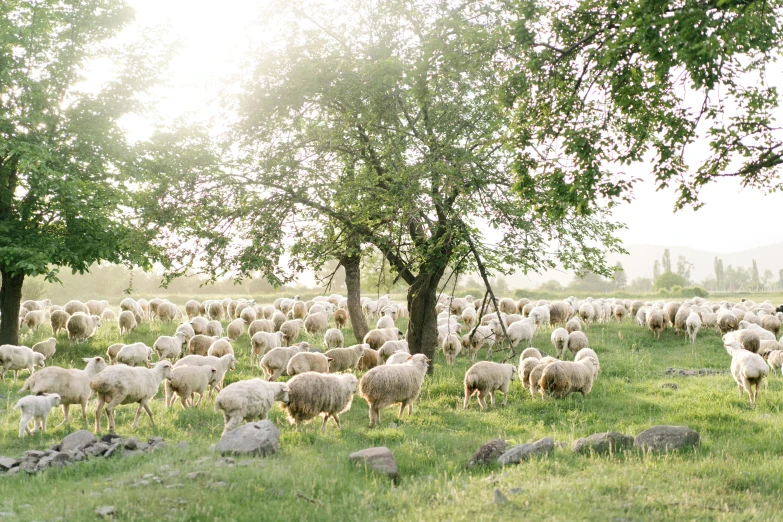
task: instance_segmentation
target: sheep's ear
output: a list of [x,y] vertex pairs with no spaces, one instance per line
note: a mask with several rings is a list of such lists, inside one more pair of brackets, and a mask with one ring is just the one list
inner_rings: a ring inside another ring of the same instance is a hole
[[413,356],[412,355],[410,356],[405,360],[408,361],[409,361],[413,359]]
[[332,362],[334,359],[330,357],[327,357],[328,362]]
[[[87,363],[88,362],[92,359],[90,358],[82,358],[83,362]],[[97,358],[96,359],[97,361]]]

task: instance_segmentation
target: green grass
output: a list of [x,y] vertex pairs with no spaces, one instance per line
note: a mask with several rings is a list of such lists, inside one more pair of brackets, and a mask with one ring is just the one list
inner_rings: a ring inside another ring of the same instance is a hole
[[[648,331],[630,323],[593,326],[587,333],[601,360],[601,374],[588,397],[573,396],[561,401],[535,401],[515,382],[506,408],[480,412],[474,398],[468,411],[462,411],[462,378],[470,363],[463,358],[450,368],[438,354],[434,375],[428,376],[412,417],[397,420],[395,407],[382,411],[381,427],[369,431],[367,404],[357,396],[350,411],[343,415],[341,432],[331,422],[325,434],[319,433],[317,420],[297,434],[277,406],[269,416],[282,430],[279,453],[269,458],[252,460],[251,465],[221,465],[207,449],[219,439],[223,417],[208,404],[184,412],[179,406],[166,411],[159,397],[154,400],[155,430],[143,416],[138,431],[131,430],[135,406],[123,406],[116,409],[119,435],[163,436],[172,446],[150,455],[105,460],[99,459],[31,476],[0,477],[0,511],[14,511],[16,520],[90,520],[97,505],[115,505],[118,520],[497,520],[523,517],[530,520],[770,520],[778,518],[780,493],[783,488],[783,460],[779,456],[783,441],[783,378],[772,376],[754,411],[740,398],[730,374],[701,377],[666,377],[666,367],[727,369],[730,363],[716,332],[703,332],[693,347],[668,330],[658,343]],[[702,447],[670,455],[647,455],[634,452],[612,456],[579,456],[566,449],[510,468],[464,468],[466,461],[482,443],[500,436],[515,445],[548,436],[570,445],[575,439],[609,429],[633,435],[655,424],[685,424],[701,433]],[[0,454],[15,456],[29,449],[44,449],[59,441],[67,432],[63,427],[19,441],[16,436],[20,414],[11,409],[20,395],[7,385],[0,390],[6,397],[0,404]],[[402,475],[399,485],[348,464],[348,453],[378,444],[392,449]],[[115,326],[104,326],[95,340],[73,348],[62,338],[53,364],[83,366],[79,358],[102,353],[119,337]],[[248,340],[245,335],[236,345],[239,368],[227,376],[230,382],[260,374],[248,366]],[[152,343],[157,335],[175,330],[173,325],[142,325],[125,340]],[[550,353],[549,331],[537,335],[534,345]],[[493,504],[493,488],[501,489],[510,501],[505,504]],[[152,474],[163,482],[135,485],[145,474]],[[45,329],[24,339],[28,345],[49,335]],[[50,416],[50,427],[61,422],[59,410]],[[72,410],[71,431],[82,428]],[[192,470],[205,473],[193,481],[185,478]],[[173,442],[190,441],[188,449],[173,448]],[[677,382],[678,390],[660,388],[666,382]],[[318,346],[322,339],[307,339]]]

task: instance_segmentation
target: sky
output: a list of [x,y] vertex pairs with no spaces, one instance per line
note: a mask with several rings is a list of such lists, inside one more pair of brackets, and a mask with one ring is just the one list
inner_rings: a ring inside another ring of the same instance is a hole
[[[172,63],[167,87],[161,89],[158,109],[163,119],[172,119],[188,113],[206,117],[205,109],[218,93],[220,78],[239,71],[242,57],[251,37],[255,37],[251,22],[258,17],[259,10],[266,2],[262,0],[222,0],[218,3],[210,0],[127,0],[137,11],[137,24],[147,26],[164,24],[180,43],[179,53]],[[650,180],[636,186],[634,203],[616,208],[612,217],[628,226],[619,234],[626,244],[657,244],[669,246],[684,246],[714,252],[729,253],[783,241],[783,236],[774,225],[783,195],[766,196],[755,189],[742,190],[736,181],[722,180],[703,189],[702,199],[707,204],[699,211],[687,210],[674,213],[675,194],[670,190],[657,191]],[[150,128],[141,121],[128,121],[126,127],[131,138],[143,138]],[[647,180],[653,179],[648,168],[641,164],[629,173]],[[775,73],[770,81],[783,91],[783,74]]]

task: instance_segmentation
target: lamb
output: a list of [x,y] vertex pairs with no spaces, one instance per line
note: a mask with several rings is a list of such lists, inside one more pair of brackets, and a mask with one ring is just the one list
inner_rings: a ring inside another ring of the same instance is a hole
[[343,348],[344,344],[344,337],[342,333],[339,329],[331,328],[326,331],[324,338],[324,344],[327,349],[338,348]]
[[289,395],[289,400],[282,408],[287,411],[289,422],[296,425],[298,431],[301,422],[306,422],[320,415],[324,417],[320,431],[324,432],[329,418],[333,418],[339,430],[340,426],[339,415],[349,410],[357,387],[358,378],[352,374],[340,375],[334,375],[311,372],[307,372],[297,375],[288,381]]
[[253,365],[253,359],[257,361],[272,349],[281,346],[285,337],[283,331],[275,333],[263,332],[257,332],[251,339],[251,351],[250,364]]
[[227,328],[227,336],[230,340],[234,341],[240,338],[244,334],[245,322],[241,319],[236,319],[229,324]]
[[289,402],[289,389],[287,383],[275,383],[256,378],[254,379],[235,382],[220,391],[215,401],[215,410],[223,411],[224,421],[223,436],[237,427],[243,421],[265,420],[275,401],[279,401],[285,404]]
[[589,342],[587,337],[584,333],[580,331],[570,333],[566,344],[567,348],[575,355],[582,349],[588,346]]
[[81,408],[84,426],[88,424],[86,412],[89,398],[92,394],[90,382],[93,377],[108,366],[103,358],[99,357],[84,358],[86,365],[84,369],[66,369],[54,366],[44,368],[29,377],[20,391],[28,391],[33,395],[40,395],[46,393],[55,393],[60,396],[64,419],[58,427],[69,422],[69,409],[70,405],[80,404]]
[[45,320],[45,312],[42,310],[37,310],[35,311],[30,311],[26,313],[22,322],[24,324],[31,330],[35,330],[42,325]]
[[658,340],[660,340],[660,336],[665,324],[664,319],[663,311],[655,308],[649,311],[647,315],[647,327],[651,330]]
[[319,312],[308,315],[304,322],[304,327],[307,332],[312,335],[316,334],[326,329],[328,323],[329,315],[325,312]]
[[452,333],[443,340],[441,347],[448,363],[448,364],[452,365],[456,362],[456,358],[459,354],[461,350],[461,338],[457,335]]
[[516,379],[517,371],[516,367],[512,364],[503,364],[486,361],[482,361],[473,365],[466,373],[464,380],[465,398],[464,397],[463,409],[467,409],[470,397],[478,392],[478,401],[481,409],[486,409],[485,397],[489,394],[491,407],[495,405],[495,395],[496,391],[502,392],[504,395],[502,406],[506,406],[507,402],[508,390],[511,382]]
[[91,389],[96,392],[98,400],[95,418],[95,432],[100,434],[100,419],[102,411],[105,406],[109,432],[115,432],[115,421],[113,413],[114,408],[119,405],[137,403],[139,404],[132,427],[136,430],[142,409],[148,414],[152,426],[154,427],[152,412],[148,405],[149,401],[156,395],[163,380],[171,378],[172,364],[165,360],[156,363],[152,368],[134,367],[123,365],[110,366],[93,377],[90,382]]
[[383,363],[396,352],[401,351],[409,353],[408,342],[400,339],[399,341],[388,341],[383,344],[378,351],[380,358]]
[[51,337],[46,340],[35,344],[32,349],[35,352],[43,354],[45,359],[49,359],[56,351],[56,347],[57,341],[55,337]]
[[5,373],[11,369],[14,373],[14,379],[13,384],[16,385],[19,371],[23,369],[28,369],[31,375],[34,373],[36,365],[41,368],[45,366],[44,355],[40,353],[37,353],[28,347],[11,345],[2,345],[0,348],[0,365],[2,365],[2,373],[0,373],[0,383],[5,383]]
[[71,315],[66,324],[66,328],[70,342],[77,344],[81,343],[94,336],[98,327],[102,325],[100,317],[96,316],[90,316],[78,312]]
[[206,329],[206,335],[218,338],[223,336],[223,328],[221,322],[217,320],[212,320],[207,322]]
[[695,311],[691,311],[688,316],[685,322],[687,337],[691,342],[691,344],[694,344],[699,330],[701,327],[701,320],[699,316]]
[[202,335],[206,334],[207,330],[207,326],[209,321],[203,317],[194,317],[190,322],[191,327],[196,335]]
[[510,324],[507,331],[512,348],[515,348],[520,342],[524,342],[525,347],[529,347],[532,341],[535,331],[535,323],[530,319],[524,319]]
[[530,372],[528,385],[532,397],[535,398],[539,382],[545,368],[550,364],[559,361],[555,358],[547,356],[540,359],[539,364],[534,367]]
[[[219,390],[222,388],[225,375],[229,370],[234,371],[237,360],[235,355],[227,354],[219,358],[209,356],[189,355],[182,358],[174,364],[174,369],[183,366],[211,366],[215,368],[217,372],[216,377],[216,384],[215,388]],[[209,397],[211,399],[211,389]]]
[[294,376],[301,373],[312,371],[322,373],[329,373],[329,367],[332,359],[321,353],[315,352],[301,352],[292,356],[287,366],[286,372],[290,376]]
[[364,348],[362,356],[357,364],[356,369],[360,371],[366,371],[382,364],[382,360],[380,355],[378,351],[373,349],[369,348],[369,345],[362,345],[366,348]]
[[369,331],[365,336],[363,340],[363,344],[369,344],[371,349],[379,350],[386,341],[394,341],[404,339],[404,335],[398,328],[387,328],[385,329],[374,329]]
[[783,350],[774,350],[767,352],[765,358],[770,368],[774,371],[780,371],[783,366]]
[[575,357],[574,362],[579,362],[587,358],[591,358],[594,366],[593,380],[596,378],[600,370],[600,365],[598,357],[595,351],[589,348],[583,348],[577,353]]
[[171,379],[166,381],[165,386],[166,407],[170,409],[177,395],[179,397],[182,408],[186,410],[188,399],[193,406],[195,393],[199,393],[199,400],[195,403],[195,407],[199,406],[207,387],[210,387],[210,396],[215,386],[218,382],[217,368],[211,366],[186,366],[175,367],[172,371]]
[[336,348],[328,350],[323,354],[327,357],[332,359],[329,368],[331,372],[341,372],[357,368],[361,360],[365,350],[370,346],[363,344],[358,344],[347,348]]
[[186,345],[186,338],[181,332],[177,332],[174,336],[159,336],[153,344],[153,349],[157,354],[159,359],[167,359],[174,361],[179,358],[182,354],[183,347]]
[[[46,434],[46,421],[52,409],[60,405],[60,396],[55,393],[50,394],[38,395],[30,395],[23,397],[15,404],[14,409],[21,410],[21,417],[18,437],[23,438],[26,433],[32,435],[37,429],[41,429],[42,433]],[[31,431],[28,425],[31,420],[33,420],[33,430]]]
[[584,396],[591,391],[594,380],[594,376],[597,372],[593,357],[587,357],[577,362],[559,361],[552,363],[544,369],[538,384],[540,394],[544,399],[548,394],[558,399],[564,397],[571,393],[579,392]]
[[274,381],[278,378],[285,372],[292,357],[303,350],[299,347],[281,347],[274,348],[264,355],[260,363],[261,368],[264,370],[266,378],[270,381]]
[[204,335],[197,334],[189,341],[188,346],[188,353],[190,354],[206,356],[208,353],[209,348],[216,339],[217,338]]
[[369,404],[370,429],[380,422],[380,410],[392,404],[400,403],[400,418],[407,405],[409,417],[412,413],[413,403],[420,393],[422,384],[428,368],[429,359],[424,354],[416,354],[411,356],[405,364],[388,366],[384,365],[373,368],[364,375],[360,382],[360,394]]
[[223,338],[215,340],[208,349],[207,354],[209,356],[218,357],[218,358],[228,354],[230,355],[234,355],[234,351],[232,346],[230,342],[227,338]]
[[286,321],[280,325],[279,330],[284,336],[281,342],[282,346],[291,346],[297,338],[304,323],[301,319],[295,319],[293,320]]
[[[569,333],[566,329],[562,328],[557,328],[552,332],[551,337],[551,341],[556,350],[558,359],[561,359],[565,348],[567,348],[570,337]],[[578,334],[584,335],[580,330]]]
[[731,369],[732,374],[738,386],[740,399],[743,395],[743,390],[748,394],[751,407],[755,407],[755,405],[760,387],[764,380],[768,376],[769,369],[763,358],[759,355],[746,350],[736,341],[731,341],[725,344],[726,350],[732,356]]
[[136,329],[137,325],[137,322],[133,312],[126,310],[121,312],[119,316],[118,321],[119,332],[121,336],[129,333]]
[[148,366],[153,352],[152,348],[141,342],[136,343],[124,345],[117,354],[116,359],[118,363],[130,366]]
[[62,310],[52,311],[50,317],[50,322],[54,336],[57,336],[61,331],[66,329],[66,325],[71,315]]

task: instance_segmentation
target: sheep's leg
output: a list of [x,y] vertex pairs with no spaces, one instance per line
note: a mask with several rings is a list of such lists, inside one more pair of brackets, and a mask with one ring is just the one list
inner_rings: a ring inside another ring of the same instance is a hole
[[340,421],[338,416],[336,414],[332,414],[332,417],[337,425],[338,429],[341,429]]
[[398,416],[400,419],[403,417],[404,411],[406,405],[404,401],[400,404],[400,408]]
[[502,403],[502,407],[506,407],[507,403],[508,393],[508,389],[506,388],[505,390],[501,390],[501,391],[504,395],[504,399]]
[[[100,434],[100,419],[104,405],[104,401],[103,397],[99,394],[97,402],[97,407],[95,417],[95,432]],[[108,418],[108,413],[107,416]]]
[[465,397],[463,403],[463,409],[467,409],[468,407],[469,401],[471,394],[469,394],[469,391],[466,387],[465,392]]
[[17,383],[18,373],[19,370],[14,370],[13,372],[14,378],[13,383],[13,387],[15,387]]
[[743,397],[743,387],[742,383],[738,382],[737,385],[738,383],[739,398],[742,399]]
[[62,422],[56,426],[55,425],[55,429],[69,422],[69,409],[70,405],[64,404],[62,406],[64,418]]
[[152,412],[146,401],[143,403],[143,407],[145,411],[148,415],[150,419],[151,425],[154,429],[155,427],[154,421],[153,417]]
[[205,391],[201,391],[203,392],[199,393],[199,397],[198,401],[195,405],[195,407],[199,407],[204,395]]
[[485,396],[483,392],[479,391],[477,398],[480,406],[482,410],[487,408],[486,407],[486,403],[484,399]]
[[44,435],[46,432],[46,426],[47,424],[48,412],[41,417],[41,430]]
[[187,399],[185,395],[181,395],[180,397],[180,401],[182,409],[187,409]]
[[223,435],[231,431],[240,423],[242,419],[240,417],[232,416],[224,412],[224,428]]
[[322,433],[325,432],[326,426],[327,423],[329,418],[329,414],[325,414],[323,417],[323,423],[322,421],[321,431]]
[[371,404],[369,406],[369,415],[370,419],[369,428],[373,428],[378,421],[379,416],[377,411],[374,406]]
[[489,392],[490,399],[490,403],[493,408],[495,407],[495,391],[490,391],[492,392]]
[[85,428],[88,426],[87,413],[87,400],[86,400],[81,403],[82,414],[83,418],[83,424]]
[[27,416],[23,414],[20,423],[19,429],[18,438],[23,438],[25,434],[29,431],[27,425],[29,422],[30,418]]
[[413,402],[412,400],[408,403],[407,408],[408,406],[408,415],[409,417],[412,416],[413,406]]

